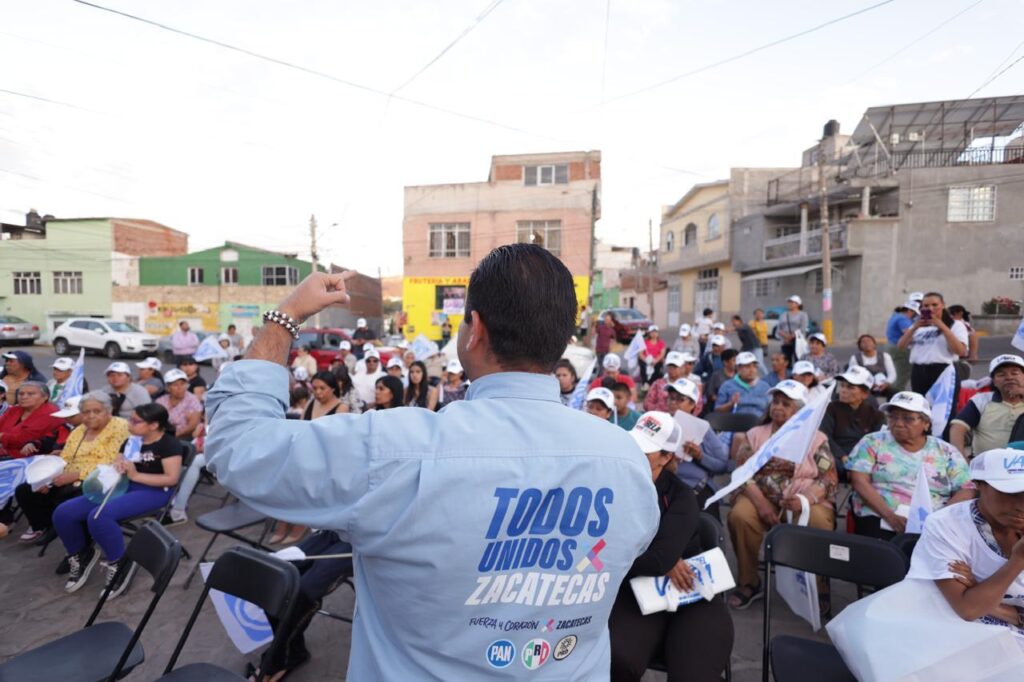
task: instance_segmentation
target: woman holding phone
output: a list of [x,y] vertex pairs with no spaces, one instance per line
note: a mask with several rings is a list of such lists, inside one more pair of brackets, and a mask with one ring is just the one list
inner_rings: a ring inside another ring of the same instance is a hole
[[924,396],[946,368],[957,361],[967,353],[968,331],[964,323],[953,319],[945,306],[943,296],[935,291],[925,295],[920,305],[920,317],[903,334],[898,343],[900,349],[910,349],[911,379],[911,390]]

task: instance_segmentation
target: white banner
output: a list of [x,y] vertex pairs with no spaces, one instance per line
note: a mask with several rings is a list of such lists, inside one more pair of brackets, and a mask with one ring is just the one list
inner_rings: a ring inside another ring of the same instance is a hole
[[648,577],[644,576],[636,577],[630,580],[630,585],[642,614],[646,615],[661,611],[676,611],[679,607],[705,599],[710,601],[714,595],[735,587],[735,581],[725,556],[721,549],[717,547],[685,560],[693,570],[695,577],[694,589],[687,591],[679,591],[667,576]]
[[[211,590],[208,595],[214,606],[217,614],[231,641],[242,654],[247,654],[272,641],[274,633],[264,611],[257,606],[233,596],[217,590]],[[205,562],[199,566],[205,582],[214,562]]]
[[27,466],[35,459],[32,457],[14,459],[0,462],[0,507],[3,507],[14,495],[15,488],[25,482],[25,473]]
[[1024,320],[1023,318],[1011,342],[1012,346],[1020,350],[1024,351]]
[[569,405],[572,409],[581,410],[585,408],[585,400],[597,363],[597,358],[595,357],[588,367],[583,376],[580,377],[577,385],[571,397]]
[[215,359],[228,359],[228,352],[219,345],[217,334],[211,334],[203,339],[193,357],[198,362]]
[[631,372],[637,365],[637,358],[640,352],[646,348],[643,333],[638,330],[625,352],[623,358],[626,362]]

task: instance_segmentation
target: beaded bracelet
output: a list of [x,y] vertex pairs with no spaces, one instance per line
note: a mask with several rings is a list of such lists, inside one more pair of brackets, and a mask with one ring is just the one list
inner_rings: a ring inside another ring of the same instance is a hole
[[291,335],[294,339],[298,339],[299,335],[299,325],[292,317],[278,310],[270,310],[263,314],[262,319],[266,322],[271,322],[279,325],[285,328]]

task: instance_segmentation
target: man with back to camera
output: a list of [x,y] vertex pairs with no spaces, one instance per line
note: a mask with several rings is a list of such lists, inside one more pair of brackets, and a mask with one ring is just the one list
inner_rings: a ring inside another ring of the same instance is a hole
[[635,557],[645,550],[658,527],[659,511],[647,461],[626,431],[561,405],[557,380],[550,373],[572,335],[577,307],[571,274],[557,258],[536,245],[515,244],[495,248],[471,273],[457,353],[472,383],[465,400],[449,404],[440,412],[405,408],[303,422],[285,420],[288,379],[284,364],[297,326],[327,305],[347,302],[344,274],[313,273],[265,318],[264,332],[251,344],[247,359],[228,366],[207,398],[211,427],[206,447],[210,466],[225,487],[262,513],[285,521],[331,529],[353,544],[359,608],[355,615],[348,677],[355,680],[474,679],[495,675],[538,680],[608,680],[610,667],[607,621],[618,587]]

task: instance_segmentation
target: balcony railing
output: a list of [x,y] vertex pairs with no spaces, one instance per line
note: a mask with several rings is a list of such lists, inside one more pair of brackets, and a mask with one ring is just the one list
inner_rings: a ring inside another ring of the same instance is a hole
[[[820,255],[822,251],[822,236],[820,228],[816,230],[811,230],[802,235],[798,233],[764,241],[763,249],[764,261],[774,261],[799,257]],[[841,251],[847,249],[847,226],[844,222],[830,227],[829,232],[832,252]]]

